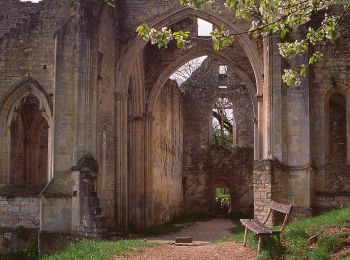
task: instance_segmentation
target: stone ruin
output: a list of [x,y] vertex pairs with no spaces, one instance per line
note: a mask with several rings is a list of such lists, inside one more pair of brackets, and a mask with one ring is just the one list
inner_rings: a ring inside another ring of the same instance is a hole
[[[0,253],[23,249],[29,242],[19,239],[20,229],[29,230],[28,237],[35,238],[38,234],[40,254],[62,248],[74,237],[106,238],[166,222],[181,214],[196,213],[214,214],[216,187],[230,188],[233,212],[253,215],[258,218],[264,218],[267,212],[265,206],[268,199],[293,204],[293,218],[304,218],[322,211],[350,204],[350,101],[349,81],[350,77],[349,29],[335,46],[326,46],[325,59],[314,66],[300,87],[286,88],[282,82],[281,75],[285,65],[277,50],[278,37],[272,36],[260,40],[239,34],[233,45],[218,52],[213,51],[208,37],[198,35],[198,17],[216,26],[224,23],[231,31],[243,31],[249,27],[250,23],[237,20],[229,14],[219,14],[179,7],[178,0],[160,1],[119,1],[117,8],[110,8],[101,1],[87,0],[43,0],[38,3],[24,2],[17,0],[0,0]],[[191,31],[192,47],[180,50],[172,44],[166,49],[158,49],[136,36],[135,27],[144,22],[158,28],[165,26]],[[230,147],[214,145],[211,126],[213,103],[219,98],[228,98],[234,114]],[[193,59],[204,55],[208,57],[196,71],[180,86],[169,78],[180,66]],[[220,74],[219,68],[227,65],[227,74]],[[305,55],[298,58],[298,63],[307,60]]]

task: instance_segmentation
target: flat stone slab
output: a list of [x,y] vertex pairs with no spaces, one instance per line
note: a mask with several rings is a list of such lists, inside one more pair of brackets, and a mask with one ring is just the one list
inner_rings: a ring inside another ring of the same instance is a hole
[[175,243],[182,243],[180,244],[185,243],[191,243],[193,242],[193,238],[191,237],[176,237],[175,239]]

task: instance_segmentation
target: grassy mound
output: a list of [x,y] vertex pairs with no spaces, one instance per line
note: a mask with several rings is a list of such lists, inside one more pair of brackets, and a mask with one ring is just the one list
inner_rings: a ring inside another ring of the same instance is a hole
[[129,240],[107,241],[81,240],[81,241],[74,243],[66,249],[53,254],[42,258],[44,260],[78,260],[82,259],[97,260],[112,259],[113,256],[118,255],[126,255],[133,252],[134,248],[146,247],[150,247],[157,246],[160,244],[147,242],[140,240]]
[[[281,237],[282,245],[278,245],[276,238],[264,238],[262,251],[259,256],[259,259],[299,259],[297,260],[308,259],[320,260],[327,259],[350,259],[350,208],[337,209],[324,214],[304,220],[294,221],[287,226],[285,231]],[[235,220],[236,227],[231,230],[235,235],[231,237],[221,239],[213,242],[232,241],[243,242],[244,228]],[[249,231],[248,240],[248,246],[255,250],[257,246],[257,240]]]

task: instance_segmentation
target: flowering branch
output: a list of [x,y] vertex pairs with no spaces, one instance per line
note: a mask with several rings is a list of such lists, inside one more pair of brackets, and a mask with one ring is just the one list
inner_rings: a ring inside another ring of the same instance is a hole
[[[295,28],[302,25],[307,26],[313,15],[322,11],[326,13],[323,18],[321,24],[316,28],[309,26],[305,39],[291,41],[278,44],[280,54],[289,61],[296,57],[305,53],[311,46],[320,45],[324,45],[328,42],[334,44],[340,34],[339,23],[344,14],[347,13],[350,7],[350,0],[242,0],[226,0],[224,7],[233,13],[237,18],[253,20],[249,31],[234,33],[224,28],[223,24],[211,31],[211,36],[213,43],[213,48],[217,51],[232,44],[236,35],[243,34],[248,34],[256,37],[274,34],[280,34],[281,38],[284,38]],[[166,48],[171,40],[175,39],[178,47],[183,49],[189,42],[189,32],[173,32],[167,28],[163,28],[159,31],[144,24],[137,28],[138,35],[160,48]],[[296,69],[286,69],[282,78],[285,83],[290,86],[296,86],[300,85],[301,81],[300,77],[306,76],[309,66],[314,64],[323,58],[323,54],[319,51],[315,51],[309,58],[307,64],[302,64]],[[220,12],[220,8],[214,0],[207,1],[201,0],[180,0],[180,4],[195,9],[207,9]],[[326,14],[332,12],[335,6],[338,12],[333,12],[333,15]]]

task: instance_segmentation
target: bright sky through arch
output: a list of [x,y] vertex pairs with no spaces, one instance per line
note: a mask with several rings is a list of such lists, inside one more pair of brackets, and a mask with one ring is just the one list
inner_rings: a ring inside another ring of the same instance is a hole
[[198,36],[209,36],[213,29],[213,24],[210,23],[202,19],[198,18],[197,20],[198,26]]

